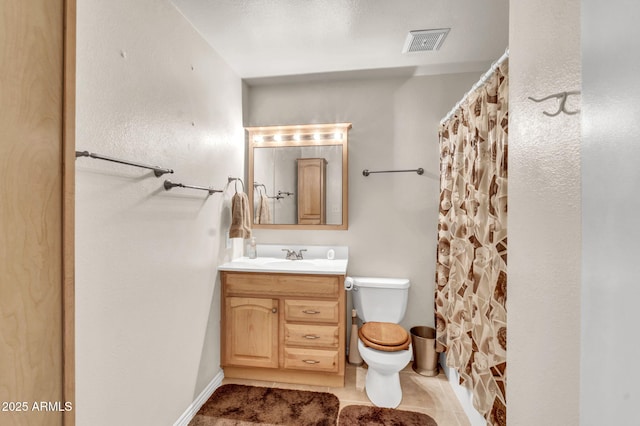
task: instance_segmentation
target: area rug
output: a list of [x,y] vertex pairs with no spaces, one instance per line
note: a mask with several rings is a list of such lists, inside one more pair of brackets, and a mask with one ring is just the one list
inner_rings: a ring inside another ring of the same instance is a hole
[[260,387],[230,384],[219,387],[201,408],[188,426],[220,426],[262,424],[260,425],[325,426],[336,425],[339,408],[339,401],[337,397],[330,393]]
[[436,420],[427,415],[422,413],[393,409],[359,405],[351,405],[343,408],[340,412],[338,426],[364,425],[371,426],[437,426]]

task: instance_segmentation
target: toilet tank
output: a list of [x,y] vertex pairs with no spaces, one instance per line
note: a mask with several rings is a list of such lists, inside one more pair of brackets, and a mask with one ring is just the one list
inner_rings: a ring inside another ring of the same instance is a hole
[[351,277],[353,280],[353,285],[352,294],[354,307],[359,318],[364,322],[376,321],[381,322],[399,323],[405,315],[408,298],[408,294],[410,283],[409,279],[391,278],[357,277]]

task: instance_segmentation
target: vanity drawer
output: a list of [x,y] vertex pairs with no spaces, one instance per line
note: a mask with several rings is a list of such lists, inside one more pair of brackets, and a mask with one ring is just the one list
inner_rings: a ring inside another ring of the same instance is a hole
[[339,340],[339,329],[337,325],[312,325],[290,324],[285,324],[285,345],[291,345],[313,347],[332,347],[337,348]]
[[283,295],[297,297],[303,296],[308,297],[339,298],[340,284],[339,276],[324,276],[281,274],[247,273],[224,272],[223,276],[225,292],[228,294],[267,294],[271,296]]
[[338,351],[332,350],[304,349],[292,348],[285,348],[284,368],[311,371],[334,372],[338,372]]
[[241,273],[224,273],[223,277],[224,281],[224,286],[226,294],[273,294],[272,290],[275,284],[275,278],[273,275],[263,274]]
[[338,300],[332,301],[304,300],[284,300],[285,318],[286,321],[308,322],[321,323],[338,323],[339,317],[339,304]]
[[[277,290],[290,296],[304,296],[330,298],[338,298],[341,287],[339,278],[336,276],[325,276],[303,275],[284,274],[277,276]],[[343,286],[341,291],[344,291]]]

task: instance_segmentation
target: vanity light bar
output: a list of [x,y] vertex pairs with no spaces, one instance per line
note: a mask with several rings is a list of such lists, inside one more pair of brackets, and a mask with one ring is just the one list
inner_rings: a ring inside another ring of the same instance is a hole
[[343,132],[326,132],[320,133],[316,132],[314,133],[274,134],[272,135],[256,135],[253,139],[255,143],[274,142],[286,142],[315,141],[338,140],[342,140],[343,136]]

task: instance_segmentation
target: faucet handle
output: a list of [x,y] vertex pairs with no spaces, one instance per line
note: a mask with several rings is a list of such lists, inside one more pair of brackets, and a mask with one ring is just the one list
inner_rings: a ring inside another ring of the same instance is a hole
[[297,259],[298,259],[302,260],[303,258],[303,254],[301,253],[308,250],[306,249],[300,249],[297,255],[296,254]]
[[286,252],[286,259],[288,259],[288,260],[297,258],[297,256],[295,250],[287,249],[281,249],[281,250]]

